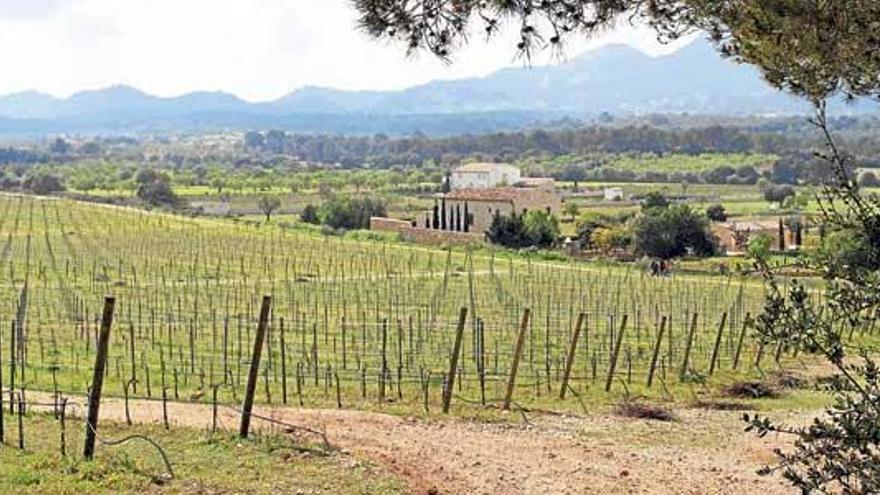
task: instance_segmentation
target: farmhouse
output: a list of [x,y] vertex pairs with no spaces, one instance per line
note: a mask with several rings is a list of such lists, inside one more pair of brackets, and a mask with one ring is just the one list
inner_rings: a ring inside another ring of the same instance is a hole
[[713,225],[712,229],[713,233],[717,239],[719,247],[724,251],[728,253],[744,252],[751,237],[761,234],[769,236],[772,240],[772,246],[778,246],[779,238],[779,223],[777,218],[772,220],[731,222],[718,224]]
[[561,200],[558,195],[544,188],[527,188],[504,187],[487,189],[462,189],[438,196],[435,200],[435,205],[432,211],[426,214],[421,226],[427,229],[457,232],[484,233],[490,226],[495,215],[522,214],[531,210],[543,210],[558,216],[561,209]]
[[479,189],[492,188],[500,186],[511,186],[521,181],[521,173],[519,169],[509,164],[503,163],[470,163],[457,168],[452,173],[450,179],[450,187],[452,190],[467,189]]

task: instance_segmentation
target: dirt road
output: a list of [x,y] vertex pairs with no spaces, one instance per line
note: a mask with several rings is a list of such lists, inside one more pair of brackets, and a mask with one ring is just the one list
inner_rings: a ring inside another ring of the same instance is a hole
[[[678,421],[670,423],[625,419],[606,414],[579,417],[547,415],[529,416],[530,424],[520,423],[515,415],[510,423],[477,423],[458,420],[428,421],[350,410],[271,409],[259,408],[257,413],[298,425],[324,430],[334,446],[386,466],[407,482],[413,493],[464,494],[626,494],[643,493],[710,494],[772,494],[793,492],[779,479],[759,477],[754,472],[772,458],[772,448],[780,445],[781,438],[758,439],[743,432],[738,413],[689,409],[677,411]],[[203,428],[211,424],[211,410],[207,405],[169,402],[169,416],[174,424]],[[162,403],[151,401],[131,401],[132,419],[137,422],[161,422]],[[124,420],[123,401],[112,399],[102,402],[101,418]],[[220,421],[225,428],[236,428],[236,412],[221,408]],[[266,422],[255,420],[254,427],[269,428]]]

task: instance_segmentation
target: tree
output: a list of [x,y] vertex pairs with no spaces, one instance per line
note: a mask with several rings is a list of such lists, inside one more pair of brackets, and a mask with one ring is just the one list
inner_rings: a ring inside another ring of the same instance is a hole
[[501,215],[497,210],[492,222],[486,232],[487,239],[492,243],[511,248],[520,248],[529,246],[529,240],[526,234],[522,217],[519,215]]
[[641,203],[641,208],[644,213],[653,209],[664,209],[669,206],[669,202],[663,193],[656,191],[651,191],[643,199]]
[[681,256],[689,253],[699,256],[708,256],[714,254],[715,250],[714,240],[710,232],[707,217],[692,211],[688,205],[674,205],[667,208],[658,208],[652,209],[636,218],[632,226],[633,238],[633,245],[637,252],[654,258],[668,259]]
[[542,248],[548,248],[553,246],[559,238],[560,233],[558,221],[551,213],[541,210],[531,210],[523,215],[523,223],[525,228],[525,232],[531,246]]
[[580,211],[579,205],[573,201],[567,201],[564,206],[564,213],[570,216],[570,222],[574,222],[578,215]]
[[796,193],[794,188],[789,185],[771,185],[764,190],[763,195],[765,200],[772,203],[776,203],[780,205],[789,197],[795,196]]
[[345,198],[333,196],[322,205],[318,215],[321,219],[323,224],[336,229],[362,229],[369,228],[371,217],[383,217],[387,215],[385,204],[380,200],[373,198]]
[[137,186],[136,194],[139,199],[152,206],[174,206],[178,204],[179,200],[173,191],[171,185],[171,177],[166,173],[150,168],[144,168],[139,171],[134,179]]
[[258,207],[263,213],[266,217],[266,222],[269,223],[271,219],[271,215],[281,206],[281,199],[276,196],[263,195],[259,198],[258,203]]
[[216,177],[211,180],[211,187],[216,190],[217,194],[221,194],[226,186],[226,180],[220,177]]
[[519,248],[530,247],[549,248],[555,244],[559,236],[558,220],[551,214],[544,211],[534,210],[521,215],[514,214],[510,215],[502,215],[496,212],[492,222],[486,232],[489,242],[511,248]]
[[708,219],[714,222],[725,222],[728,217],[725,208],[720,204],[715,204],[710,206],[706,210],[706,215]]
[[59,176],[43,171],[37,171],[26,176],[22,184],[24,188],[35,194],[44,195],[65,190],[64,184]]
[[244,139],[244,143],[247,148],[255,149],[260,148],[265,144],[266,140],[262,133],[253,131],[245,133]]
[[65,155],[71,151],[71,145],[67,141],[60,137],[55,138],[50,146],[50,151],[54,154],[61,155]]
[[877,176],[873,171],[868,171],[861,174],[859,178],[859,186],[867,188],[873,188],[880,187],[880,180]]
[[621,226],[612,226],[610,227],[600,227],[595,229],[591,234],[590,243],[598,249],[606,253],[608,253],[616,249],[627,249],[631,242],[631,237],[629,231],[625,228]]
[[300,215],[300,220],[303,222],[315,225],[321,225],[321,220],[318,214],[318,210],[313,204],[307,204]]

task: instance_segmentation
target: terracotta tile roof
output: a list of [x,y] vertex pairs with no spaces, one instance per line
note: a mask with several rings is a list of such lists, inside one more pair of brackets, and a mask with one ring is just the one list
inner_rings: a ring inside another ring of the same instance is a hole
[[520,188],[507,187],[503,188],[473,189],[463,189],[455,190],[440,197],[451,200],[482,201],[497,201],[501,202],[512,201],[529,197],[535,197],[536,195],[545,196],[546,192],[530,188]]

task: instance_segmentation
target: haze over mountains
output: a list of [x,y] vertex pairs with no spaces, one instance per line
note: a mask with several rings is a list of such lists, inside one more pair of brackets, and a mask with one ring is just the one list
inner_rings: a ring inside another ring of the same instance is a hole
[[585,118],[605,112],[621,115],[661,113],[681,113],[721,115],[787,115],[806,112],[804,104],[769,87],[754,69],[722,59],[704,40],[698,40],[671,55],[653,58],[625,45],[611,45],[583,54],[559,65],[502,69],[486,77],[434,82],[398,91],[346,91],[314,87],[302,88],[272,102],[251,103],[224,92],[197,92],[171,98],[156,97],[126,85],[77,93],[66,100],[31,91],[0,97],[0,135],[32,135],[54,133],[131,133],[177,131],[210,131],[279,128],[300,132],[367,133],[376,132],[403,133],[419,130],[427,133],[484,132],[533,124],[538,121],[563,117]]

